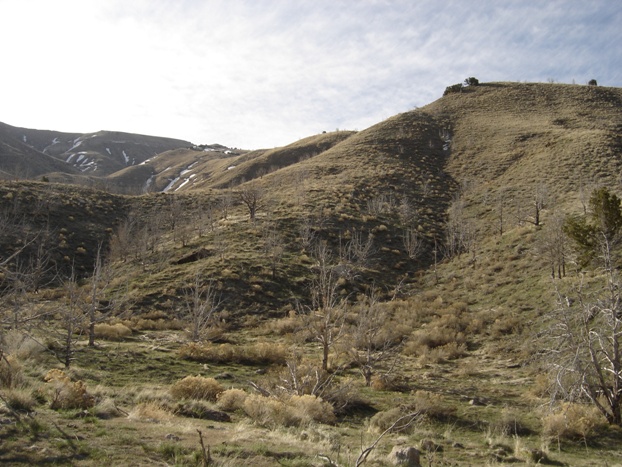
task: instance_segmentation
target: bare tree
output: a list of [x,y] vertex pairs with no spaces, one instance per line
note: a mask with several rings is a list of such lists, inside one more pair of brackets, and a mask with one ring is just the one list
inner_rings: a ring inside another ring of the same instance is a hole
[[379,301],[376,291],[372,289],[369,293],[363,296],[356,305],[357,312],[352,333],[352,346],[348,353],[357,365],[365,381],[366,386],[370,386],[379,364],[395,356],[395,344],[386,331],[384,326],[388,324],[388,317],[385,309]]
[[262,207],[262,203],[264,200],[264,190],[254,181],[241,184],[238,194],[240,199],[248,210],[250,222],[255,222],[257,211]]
[[91,275],[85,288],[77,294],[79,305],[83,312],[88,326],[88,346],[92,348],[95,344],[95,333],[96,325],[106,320],[116,307],[117,300],[105,300],[106,295],[110,293],[110,287],[112,280],[112,272],[107,261],[103,258],[102,245],[100,242],[97,249],[92,275]]
[[346,315],[346,300],[340,296],[338,289],[338,275],[332,262],[333,256],[329,248],[325,242],[319,242],[316,247],[314,256],[316,260],[316,273],[311,283],[310,291],[312,304],[310,311],[307,315],[307,326],[314,339],[320,343],[322,351],[322,370],[327,372],[330,351],[343,335]]
[[285,243],[283,238],[277,230],[275,224],[269,223],[265,225],[263,237],[264,241],[263,249],[266,257],[269,261],[273,280],[277,277],[277,273],[278,267],[281,263],[285,252]]
[[445,234],[445,254],[449,257],[453,257],[466,252],[474,252],[474,248],[476,236],[475,227],[473,221],[467,217],[465,210],[465,205],[462,199],[458,197],[451,205],[448,211],[448,217]]
[[404,196],[401,201],[398,210],[399,215],[401,224],[406,228],[410,228],[416,225],[418,219],[418,215],[416,210],[412,204],[406,196]]
[[622,426],[622,284],[617,268],[611,266],[611,244],[604,234],[600,245],[603,267],[598,278],[601,284],[584,284],[582,278],[580,283],[567,291],[557,290],[558,303],[553,315],[553,322],[548,337],[549,348],[546,353],[550,358],[550,364],[555,376],[557,395],[570,400],[586,399],[600,411],[610,424]]
[[506,206],[509,200],[506,190],[500,190],[496,195],[493,201],[493,207],[496,219],[497,229],[499,236],[503,236],[506,227],[507,217]]
[[228,217],[229,211],[233,203],[233,194],[230,187],[222,191],[218,203],[222,214],[222,218],[226,220]]
[[397,432],[405,430],[412,424],[419,419],[421,412],[415,412],[409,413],[400,417],[374,440],[374,442],[365,448],[361,448],[361,452],[355,463],[355,467],[358,467],[365,463],[370,454],[387,434],[391,432]]
[[403,233],[402,238],[404,247],[407,254],[409,258],[413,260],[417,258],[421,252],[423,245],[423,241],[422,237],[419,233],[416,228],[406,228]]
[[216,313],[221,304],[221,299],[217,289],[216,282],[212,279],[204,279],[202,274],[199,270],[195,275],[192,283],[182,290],[183,296],[184,316],[190,326],[190,339],[195,342],[198,342],[205,339],[208,331],[214,324]]
[[299,236],[301,244],[304,250],[309,251],[315,242],[316,236],[316,232],[312,220],[308,217],[306,217],[301,220],[299,227]]
[[534,211],[533,219],[532,223],[536,226],[540,226],[541,214],[542,210],[546,208],[549,202],[549,191],[547,185],[540,183],[535,186],[533,196],[532,203],[532,207]]
[[392,212],[395,208],[395,201],[392,196],[383,194],[379,194],[367,200],[367,211],[372,215],[376,216],[387,213]]
[[110,241],[110,256],[123,262],[126,262],[133,248],[132,247],[136,241],[137,227],[137,223],[136,218],[131,215],[121,221],[112,234]]
[[64,303],[60,305],[58,313],[61,331],[60,340],[61,341],[59,351],[55,352],[57,358],[64,364],[65,368],[69,368],[75,357],[76,347],[76,343],[84,328],[87,323],[83,311],[80,306],[82,299],[80,287],[73,267],[70,276],[63,280],[64,299]]
[[38,293],[41,287],[50,285],[56,279],[56,267],[52,260],[52,253],[53,249],[52,242],[53,236],[50,230],[46,228],[41,231],[34,243],[34,250],[29,259],[30,279],[30,283],[31,289],[34,293]]
[[224,227],[214,229],[212,241],[213,247],[221,262],[224,262],[228,252],[229,248],[229,244],[227,240],[227,236],[224,231]]
[[342,255],[343,259],[358,268],[362,268],[366,266],[370,258],[374,252],[373,242],[374,240],[373,234],[369,234],[365,235],[361,230],[353,229],[350,235],[350,241],[346,242],[344,254]]
[[566,265],[569,254],[568,240],[566,235],[563,230],[565,222],[565,217],[560,214],[552,214],[543,227],[541,236],[537,246],[537,252],[546,259],[551,269],[551,277],[555,278],[556,274],[559,279],[566,276]]

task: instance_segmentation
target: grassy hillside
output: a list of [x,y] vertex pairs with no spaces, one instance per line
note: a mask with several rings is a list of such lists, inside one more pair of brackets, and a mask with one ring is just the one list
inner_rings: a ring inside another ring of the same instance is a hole
[[[14,464],[53,462],[77,465],[327,465],[355,465],[366,447],[375,446],[363,465],[388,465],[393,446],[418,448],[422,465],[613,465],[619,462],[620,431],[580,397],[569,404],[551,390],[544,341],[560,296],[576,302],[580,285],[587,298],[602,279],[599,269],[580,270],[568,242],[566,276],[551,278],[551,261],[546,251],[557,217],[582,212],[594,187],[604,186],[619,194],[621,106],[619,89],[550,84],[486,83],[442,98],[422,108],[400,114],[360,132],[339,132],[317,135],[278,149],[247,152],[180,149],[161,153],[142,164],[119,171],[107,180],[119,187],[147,183],[156,191],[138,196],[117,196],[94,190],[47,183],[3,183],[0,193],[3,233],[0,260],[4,288],[2,349],[14,366],[0,366],[0,394],[7,423],[0,427],[2,461]],[[35,241],[14,258],[28,240],[49,229],[47,248],[59,265],[76,264],[86,277],[101,239],[106,241],[108,264],[96,291],[91,277],[77,284],[85,295],[77,309],[89,310],[96,302],[97,330],[95,346],[87,346],[88,315],[66,334],[72,295],[57,281],[37,293],[27,288],[17,295],[14,277],[23,259],[35,257]],[[215,299],[200,340],[192,343],[192,303],[208,303],[207,292]],[[48,370],[63,368],[58,360],[69,339],[74,344],[71,364],[63,376]],[[406,413],[414,416],[402,430],[388,428]],[[15,326],[17,316],[46,317]],[[324,343],[329,341],[326,368],[322,368]],[[419,241],[419,249],[409,249],[409,239]],[[258,211],[251,222],[251,202]]]
[[614,187],[619,183],[622,115],[620,109],[622,94],[621,89],[574,85],[490,83],[470,88],[470,92],[451,94],[421,109],[444,121],[446,136],[451,142],[451,155],[446,170],[468,191],[468,197],[482,205],[478,210],[480,214],[490,208],[493,198],[505,197],[525,206],[531,202],[537,186],[545,186],[551,200],[567,208],[578,202],[579,198],[596,186],[605,185]]

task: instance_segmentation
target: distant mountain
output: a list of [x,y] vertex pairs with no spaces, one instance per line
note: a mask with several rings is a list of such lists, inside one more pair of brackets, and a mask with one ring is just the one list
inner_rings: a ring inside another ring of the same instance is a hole
[[159,153],[173,149],[193,146],[191,142],[175,139],[118,132],[102,131],[94,133],[82,134],[20,128],[2,124],[5,134],[42,153],[64,162],[85,174],[101,176],[109,175],[126,167],[139,164]]
[[69,174],[78,174],[79,172],[72,166],[61,161],[44,154],[40,151],[24,142],[24,137],[16,132],[16,128],[0,123],[0,177],[7,179],[24,179],[39,178],[44,174],[54,172],[61,172]]

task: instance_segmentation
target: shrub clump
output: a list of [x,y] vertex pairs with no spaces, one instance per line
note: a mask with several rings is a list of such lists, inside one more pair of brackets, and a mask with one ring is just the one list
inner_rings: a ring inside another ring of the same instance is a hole
[[443,94],[443,96],[445,96],[452,93],[458,93],[462,92],[463,87],[463,83],[459,83],[449,86],[447,86]]
[[213,378],[208,378],[200,376],[188,376],[173,384],[170,390],[171,395],[177,399],[188,399],[205,400],[215,402],[218,395],[224,391],[223,386]]
[[10,389],[4,393],[5,402],[8,407],[12,410],[19,412],[32,412],[37,403],[33,395],[29,390],[19,389]]
[[430,418],[441,421],[445,421],[455,414],[456,410],[454,407],[448,406],[447,402],[441,395],[426,391],[420,390],[416,392],[411,400],[416,410],[422,414]]
[[9,354],[0,358],[0,387],[8,388],[9,389],[17,387],[23,383],[23,373],[22,366],[18,360]]
[[258,395],[249,395],[245,400],[243,406],[243,410],[253,421],[262,426],[274,428],[280,426],[288,427],[297,426],[306,426],[313,422],[327,424],[331,424],[335,423],[336,419],[333,408],[329,403],[324,401],[320,398],[312,395],[304,395],[300,396],[294,395],[284,399],[279,399],[272,397],[266,397]]
[[246,392],[240,389],[229,389],[222,392],[217,396],[216,404],[218,408],[226,412],[233,412],[244,409],[244,404],[248,396]]
[[150,402],[144,402],[136,405],[129,415],[129,418],[145,420],[155,422],[161,422],[170,420],[173,416],[172,412],[167,408],[156,402],[152,401]]
[[113,325],[104,323],[100,323],[95,325],[95,337],[102,339],[116,341],[132,336],[132,330],[128,327],[121,323],[117,323]]
[[574,403],[562,403],[556,410],[542,417],[543,434],[548,437],[555,438],[559,440],[587,440],[595,435],[606,426],[604,418],[596,407]]
[[[401,417],[409,412],[408,408],[400,407],[395,407],[385,411],[381,411],[377,413],[370,419],[369,426],[370,431],[377,433],[382,433],[388,429]],[[402,433],[412,433],[415,424],[410,424],[406,427],[395,427],[393,431],[398,431]]]
[[189,343],[182,346],[179,351],[180,357],[186,359],[204,363],[208,362],[215,363],[233,363],[253,365],[284,364],[288,356],[287,348],[280,344],[275,344],[262,342],[248,345],[216,344]]
[[10,355],[22,361],[29,359],[35,359],[45,352],[45,347],[34,339],[26,334],[16,330],[10,330],[5,333],[2,339],[2,346],[5,355]]
[[95,406],[95,398],[87,392],[86,384],[82,381],[78,381],[72,382],[70,378],[62,371],[57,369],[52,369],[45,375],[44,380],[51,386],[50,395],[51,401],[49,406],[53,409],[87,409]]

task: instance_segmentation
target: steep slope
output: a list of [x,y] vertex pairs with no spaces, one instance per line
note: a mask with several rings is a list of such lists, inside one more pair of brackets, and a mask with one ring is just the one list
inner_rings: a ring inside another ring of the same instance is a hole
[[590,86],[552,84],[488,83],[477,87],[467,88],[468,92],[451,94],[421,109],[443,122],[443,133],[451,150],[446,169],[462,185],[465,196],[479,206],[476,211],[483,214],[499,201],[525,206],[532,204],[536,189],[540,186],[548,195],[549,205],[559,203],[569,207],[596,185],[617,185],[622,167],[622,89]]
[[[176,149],[159,154],[109,176],[104,181],[128,193],[150,191],[167,192],[133,199],[134,217],[152,236],[150,249],[136,246],[141,258],[124,264],[119,275],[136,278],[136,296],[150,296],[152,301],[169,300],[197,268],[224,280],[231,306],[238,310],[275,310],[304,295],[314,262],[307,239],[324,240],[344,267],[344,291],[354,294],[373,281],[388,290],[398,283],[416,283],[416,276],[444,258],[449,207],[461,196],[471,235],[481,246],[502,232],[533,221],[532,201],[536,187],[545,183],[549,194],[548,210],[574,208],[589,184],[602,183],[616,188],[620,166],[620,89],[544,84],[488,83],[446,96],[423,108],[400,114],[358,133],[338,132],[313,136],[283,148],[246,153],[217,148]],[[248,222],[249,210],[240,200],[246,190],[257,190],[257,223]],[[278,261],[268,253],[272,232],[277,232],[281,251]],[[407,251],[406,232],[423,242],[417,254]],[[369,243],[365,259],[354,247],[362,248]]]

